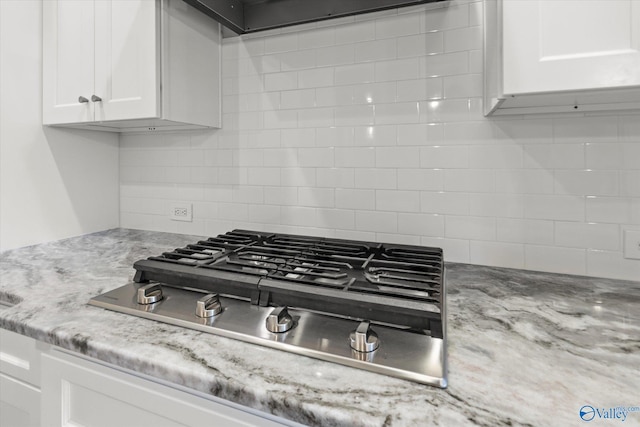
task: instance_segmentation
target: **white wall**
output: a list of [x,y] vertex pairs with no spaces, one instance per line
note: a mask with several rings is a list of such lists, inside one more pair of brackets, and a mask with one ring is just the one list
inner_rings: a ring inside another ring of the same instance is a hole
[[[640,228],[640,115],[632,113],[590,115],[513,117],[505,119],[486,119],[481,112],[482,35],[481,2],[455,1],[447,8],[416,7],[331,21],[240,38],[226,39],[223,50],[224,128],[220,131],[120,137],[121,226],[212,235],[235,227],[440,246],[448,260],[529,269],[631,279],[640,279],[640,262],[622,258],[622,229]],[[171,200],[185,200],[194,203],[194,222],[169,222],[167,214]]]
[[1,250],[59,239],[115,227],[119,225],[118,174],[118,135],[42,127],[42,1],[19,1],[0,0],[0,246]]

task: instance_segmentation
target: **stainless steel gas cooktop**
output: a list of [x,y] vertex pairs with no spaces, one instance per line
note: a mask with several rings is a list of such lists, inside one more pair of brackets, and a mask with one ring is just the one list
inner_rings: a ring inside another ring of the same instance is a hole
[[136,262],[134,282],[91,299],[89,304],[129,314],[206,332],[444,388],[447,384],[445,308],[445,274],[442,251],[438,248],[345,240],[241,230],[236,230]]

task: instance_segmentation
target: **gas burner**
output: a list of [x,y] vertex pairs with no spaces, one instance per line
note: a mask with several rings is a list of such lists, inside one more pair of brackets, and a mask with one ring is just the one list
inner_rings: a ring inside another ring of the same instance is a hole
[[446,387],[445,275],[442,250],[438,248],[355,241],[239,230],[235,230],[134,263],[136,282],[91,299],[90,304],[135,315],[208,332],[441,387]]

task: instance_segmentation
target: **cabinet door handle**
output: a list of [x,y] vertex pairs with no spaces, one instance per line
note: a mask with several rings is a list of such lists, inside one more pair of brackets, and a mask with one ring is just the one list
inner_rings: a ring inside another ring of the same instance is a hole
[[92,95],[91,97],[91,101],[95,102],[99,102],[103,99],[95,95]]
[[82,96],[79,96],[78,101],[80,103],[88,103],[89,101],[88,99]]

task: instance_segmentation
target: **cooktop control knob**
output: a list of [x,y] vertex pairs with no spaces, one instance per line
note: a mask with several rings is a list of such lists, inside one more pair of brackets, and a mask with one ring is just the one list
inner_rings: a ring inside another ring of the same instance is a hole
[[206,295],[198,300],[196,304],[196,316],[203,318],[209,318],[217,315],[222,312],[222,307],[217,293]]
[[294,323],[293,319],[288,312],[286,307],[280,307],[273,310],[268,316],[266,320],[266,327],[270,332],[275,333],[281,333],[285,332],[289,330],[293,327]]
[[140,287],[137,291],[137,300],[138,304],[146,305],[155,303],[159,301],[163,298],[162,289],[159,283],[152,283]]
[[350,333],[350,344],[352,349],[358,352],[367,353],[375,351],[379,346],[379,340],[377,335],[370,327],[370,322],[366,321],[362,321],[354,332]]

